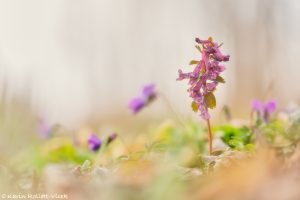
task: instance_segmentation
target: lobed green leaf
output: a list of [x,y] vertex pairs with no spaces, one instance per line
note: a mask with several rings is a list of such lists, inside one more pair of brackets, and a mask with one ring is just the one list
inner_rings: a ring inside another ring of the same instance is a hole
[[198,111],[198,107],[196,103],[193,101],[191,104],[192,109],[195,113],[196,112]]
[[213,93],[211,92],[207,92],[209,93],[205,94],[204,99],[207,107],[211,109],[215,108],[216,106],[216,99]]
[[195,45],[196,49],[202,53],[201,47],[199,45]]
[[189,64],[190,65],[198,64],[200,62],[196,60],[191,60]]
[[225,81],[223,77],[219,76],[217,76],[216,81],[220,83],[225,83]]

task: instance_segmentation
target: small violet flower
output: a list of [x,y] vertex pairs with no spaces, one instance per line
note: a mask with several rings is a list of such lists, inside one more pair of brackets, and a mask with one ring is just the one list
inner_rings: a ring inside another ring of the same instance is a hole
[[254,100],[252,103],[252,110],[258,113],[259,118],[263,119],[265,123],[268,123],[270,119],[271,114],[276,110],[277,104],[275,100],[271,100],[265,103],[262,102],[258,100]]
[[155,85],[153,84],[148,84],[143,87],[141,95],[138,97],[133,98],[129,103],[128,106],[132,111],[132,112],[136,114],[137,113],[143,108],[148,105],[155,99],[157,95],[155,89]]
[[88,146],[90,150],[95,151],[96,151],[101,148],[102,142],[100,138],[96,135],[95,134],[91,134],[88,139]]
[[49,138],[52,132],[52,128],[51,127],[47,122],[47,121],[43,119],[39,119],[38,124],[38,132],[40,137],[44,139],[45,139]]
[[213,93],[217,87],[218,83],[225,83],[224,79],[219,74],[224,71],[225,67],[219,63],[229,61],[229,55],[225,55],[221,53],[218,43],[213,42],[212,38],[210,36],[207,40],[202,40],[197,37],[195,41],[201,46],[195,46],[201,53],[201,57],[200,61],[191,61],[190,65],[191,64],[196,64],[195,68],[191,72],[183,73],[182,70],[178,70],[179,74],[178,80],[188,79],[190,81],[188,82],[189,86],[188,91],[190,96],[193,100],[192,106],[195,111],[199,111],[201,116],[205,120],[209,120],[210,116],[208,112],[208,108],[214,108],[216,103]]

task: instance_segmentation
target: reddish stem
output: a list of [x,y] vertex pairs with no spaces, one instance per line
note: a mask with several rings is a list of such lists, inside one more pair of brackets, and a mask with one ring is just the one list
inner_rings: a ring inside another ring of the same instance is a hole
[[209,155],[212,155],[212,133],[211,128],[210,121],[211,120],[207,119],[208,134],[208,138],[209,148]]

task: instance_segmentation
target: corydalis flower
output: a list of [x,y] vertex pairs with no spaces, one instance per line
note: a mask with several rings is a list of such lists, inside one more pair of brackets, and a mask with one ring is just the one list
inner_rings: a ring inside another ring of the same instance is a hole
[[208,108],[214,108],[216,104],[215,96],[213,94],[219,82],[220,83],[225,83],[224,79],[219,74],[224,71],[225,67],[219,63],[229,61],[229,55],[225,55],[221,53],[218,43],[213,42],[211,37],[207,40],[202,40],[196,37],[196,41],[200,46],[196,45],[196,47],[201,53],[201,61],[196,61],[194,60],[189,63],[196,65],[193,71],[187,73],[183,73],[182,70],[178,70],[179,74],[177,80],[181,80],[188,79],[189,86],[188,91],[190,96],[193,100],[192,105],[194,111],[199,111],[202,118],[207,120],[211,117],[208,112]]
[[259,118],[264,120],[265,123],[268,123],[270,119],[271,114],[276,110],[277,104],[275,100],[271,100],[265,103],[262,102],[258,100],[254,100],[252,103],[252,110],[256,112],[257,112]]
[[156,97],[155,85],[153,84],[148,84],[150,85],[146,85],[143,87],[141,95],[138,97],[133,98],[129,103],[128,106],[133,112],[133,113],[137,113],[143,108],[153,101]]
[[98,136],[94,134],[91,134],[88,139],[88,146],[90,150],[95,151],[96,151],[101,147],[102,143],[102,142]]

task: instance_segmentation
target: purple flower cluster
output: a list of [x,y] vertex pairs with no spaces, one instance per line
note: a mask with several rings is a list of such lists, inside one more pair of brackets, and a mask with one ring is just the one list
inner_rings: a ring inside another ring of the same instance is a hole
[[262,102],[257,100],[254,100],[252,103],[252,110],[256,112],[257,112],[259,118],[263,119],[265,123],[268,123],[270,119],[271,114],[276,110],[277,104],[275,100],[271,100],[265,103]]
[[148,84],[143,87],[142,92],[140,96],[132,99],[129,103],[128,106],[132,111],[132,112],[136,114],[137,113],[143,108],[153,101],[156,97],[155,85],[153,84]]
[[[97,135],[93,134],[92,133],[89,137],[87,143],[88,141],[88,146],[91,151],[98,151],[101,147],[103,142],[102,141]],[[108,136],[106,144],[108,145],[112,142],[118,137],[117,133],[113,133]]]
[[95,134],[91,134],[89,138],[88,139],[88,145],[89,149],[93,151],[97,151],[101,147],[102,143],[101,139],[96,135]]
[[43,119],[39,119],[38,124],[38,132],[41,138],[46,139],[50,137],[52,133],[52,128],[47,121]]
[[201,46],[196,46],[201,52],[201,60],[193,63],[197,65],[192,72],[184,73],[179,69],[179,76],[177,80],[189,79],[189,86],[188,91],[197,109],[200,113],[201,117],[206,120],[210,118],[208,111],[208,107],[212,108],[213,106],[208,105],[207,98],[204,97],[209,97],[213,96],[212,93],[216,88],[219,82],[224,82],[224,79],[219,74],[225,70],[225,66],[221,65],[220,66],[220,62],[225,62],[229,60],[229,55],[225,55],[221,53],[218,43],[213,42],[211,37],[206,40],[202,40],[197,37],[195,41]]

